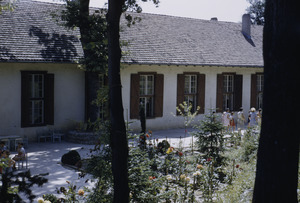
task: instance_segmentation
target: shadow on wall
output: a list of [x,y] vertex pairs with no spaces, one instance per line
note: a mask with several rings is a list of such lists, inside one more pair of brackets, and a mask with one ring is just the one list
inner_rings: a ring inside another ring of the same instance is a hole
[[41,29],[35,26],[31,26],[29,30],[29,36],[32,37],[38,37],[38,43],[44,46],[44,48],[40,51],[43,58],[48,60],[61,61],[72,61],[77,57],[78,57],[77,51],[75,46],[74,43],[79,43],[79,41],[76,36],[55,33],[55,32],[51,34],[45,32]]

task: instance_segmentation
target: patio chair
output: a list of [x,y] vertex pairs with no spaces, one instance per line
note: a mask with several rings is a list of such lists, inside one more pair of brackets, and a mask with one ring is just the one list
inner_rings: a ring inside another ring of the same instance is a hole
[[16,165],[18,170],[23,169],[24,169],[24,165],[25,165],[25,169],[28,169],[28,155],[26,151],[25,156],[25,157],[17,161],[16,160]]
[[14,141],[14,150],[17,151],[18,145],[18,143],[23,143],[23,138],[16,138]]
[[61,139],[64,135],[64,133],[63,133],[59,130],[54,129],[52,133],[52,142],[54,143],[56,139],[58,142],[61,142]]
[[52,141],[52,134],[49,133],[49,131],[43,130],[38,130],[36,131],[38,142],[38,143],[42,140],[40,139],[44,139],[46,143],[47,139],[51,139],[49,140]]

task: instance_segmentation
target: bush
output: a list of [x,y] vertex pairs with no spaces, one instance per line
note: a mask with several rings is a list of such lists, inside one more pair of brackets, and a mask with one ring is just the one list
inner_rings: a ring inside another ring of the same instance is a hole
[[64,164],[66,164],[74,166],[78,166],[78,167],[80,166],[81,158],[79,154],[76,150],[72,150],[62,156],[61,161]]

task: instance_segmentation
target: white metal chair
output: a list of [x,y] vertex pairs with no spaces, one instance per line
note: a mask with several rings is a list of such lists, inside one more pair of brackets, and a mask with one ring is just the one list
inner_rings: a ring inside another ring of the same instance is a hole
[[14,150],[17,151],[18,145],[18,143],[23,143],[23,138],[18,138],[13,141],[15,141],[14,144]]
[[25,157],[17,161],[16,160],[17,169],[19,170],[24,168],[24,162],[25,164],[25,168],[28,169],[28,155],[26,151],[25,156]]
[[55,128],[52,133],[52,140],[54,144],[55,140],[58,140],[56,141],[61,142],[61,138],[65,135],[59,130],[55,130]]
[[48,131],[44,130],[40,131],[42,130],[37,130],[36,134],[37,134],[38,143],[42,140],[40,139],[44,139],[46,143],[47,139],[50,139],[52,142],[52,134]]

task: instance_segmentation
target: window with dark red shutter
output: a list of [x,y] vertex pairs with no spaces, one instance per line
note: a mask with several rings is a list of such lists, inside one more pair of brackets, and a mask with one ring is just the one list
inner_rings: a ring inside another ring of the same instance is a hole
[[238,111],[241,106],[242,108],[242,101],[243,77],[242,75],[238,75],[235,73],[224,73],[222,74],[217,74],[217,99],[216,104],[217,112],[221,112],[226,110],[227,108],[231,111]]
[[[205,107],[205,76],[204,74],[194,73],[185,73],[183,74],[178,74],[177,77],[177,107],[185,101],[187,104],[191,105],[192,109],[191,110],[192,112],[196,111],[196,110],[199,105],[200,109],[197,113],[204,113]],[[179,112],[177,112],[177,115],[179,115]]]
[[152,72],[148,73],[131,74],[130,101],[130,119],[139,119],[139,108],[142,104],[145,110],[146,117],[150,118],[159,117],[163,117],[163,98],[164,90],[163,92],[164,84],[164,77],[162,74],[158,74]]
[[54,74],[48,74],[44,71],[21,71],[21,127],[27,127],[49,125],[53,125],[54,123]]
[[258,73],[256,74],[252,74],[251,77],[251,97],[250,101],[251,107],[255,107],[257,109],[262,108],[263,98],[263,89],[264,77],[263,73]]

